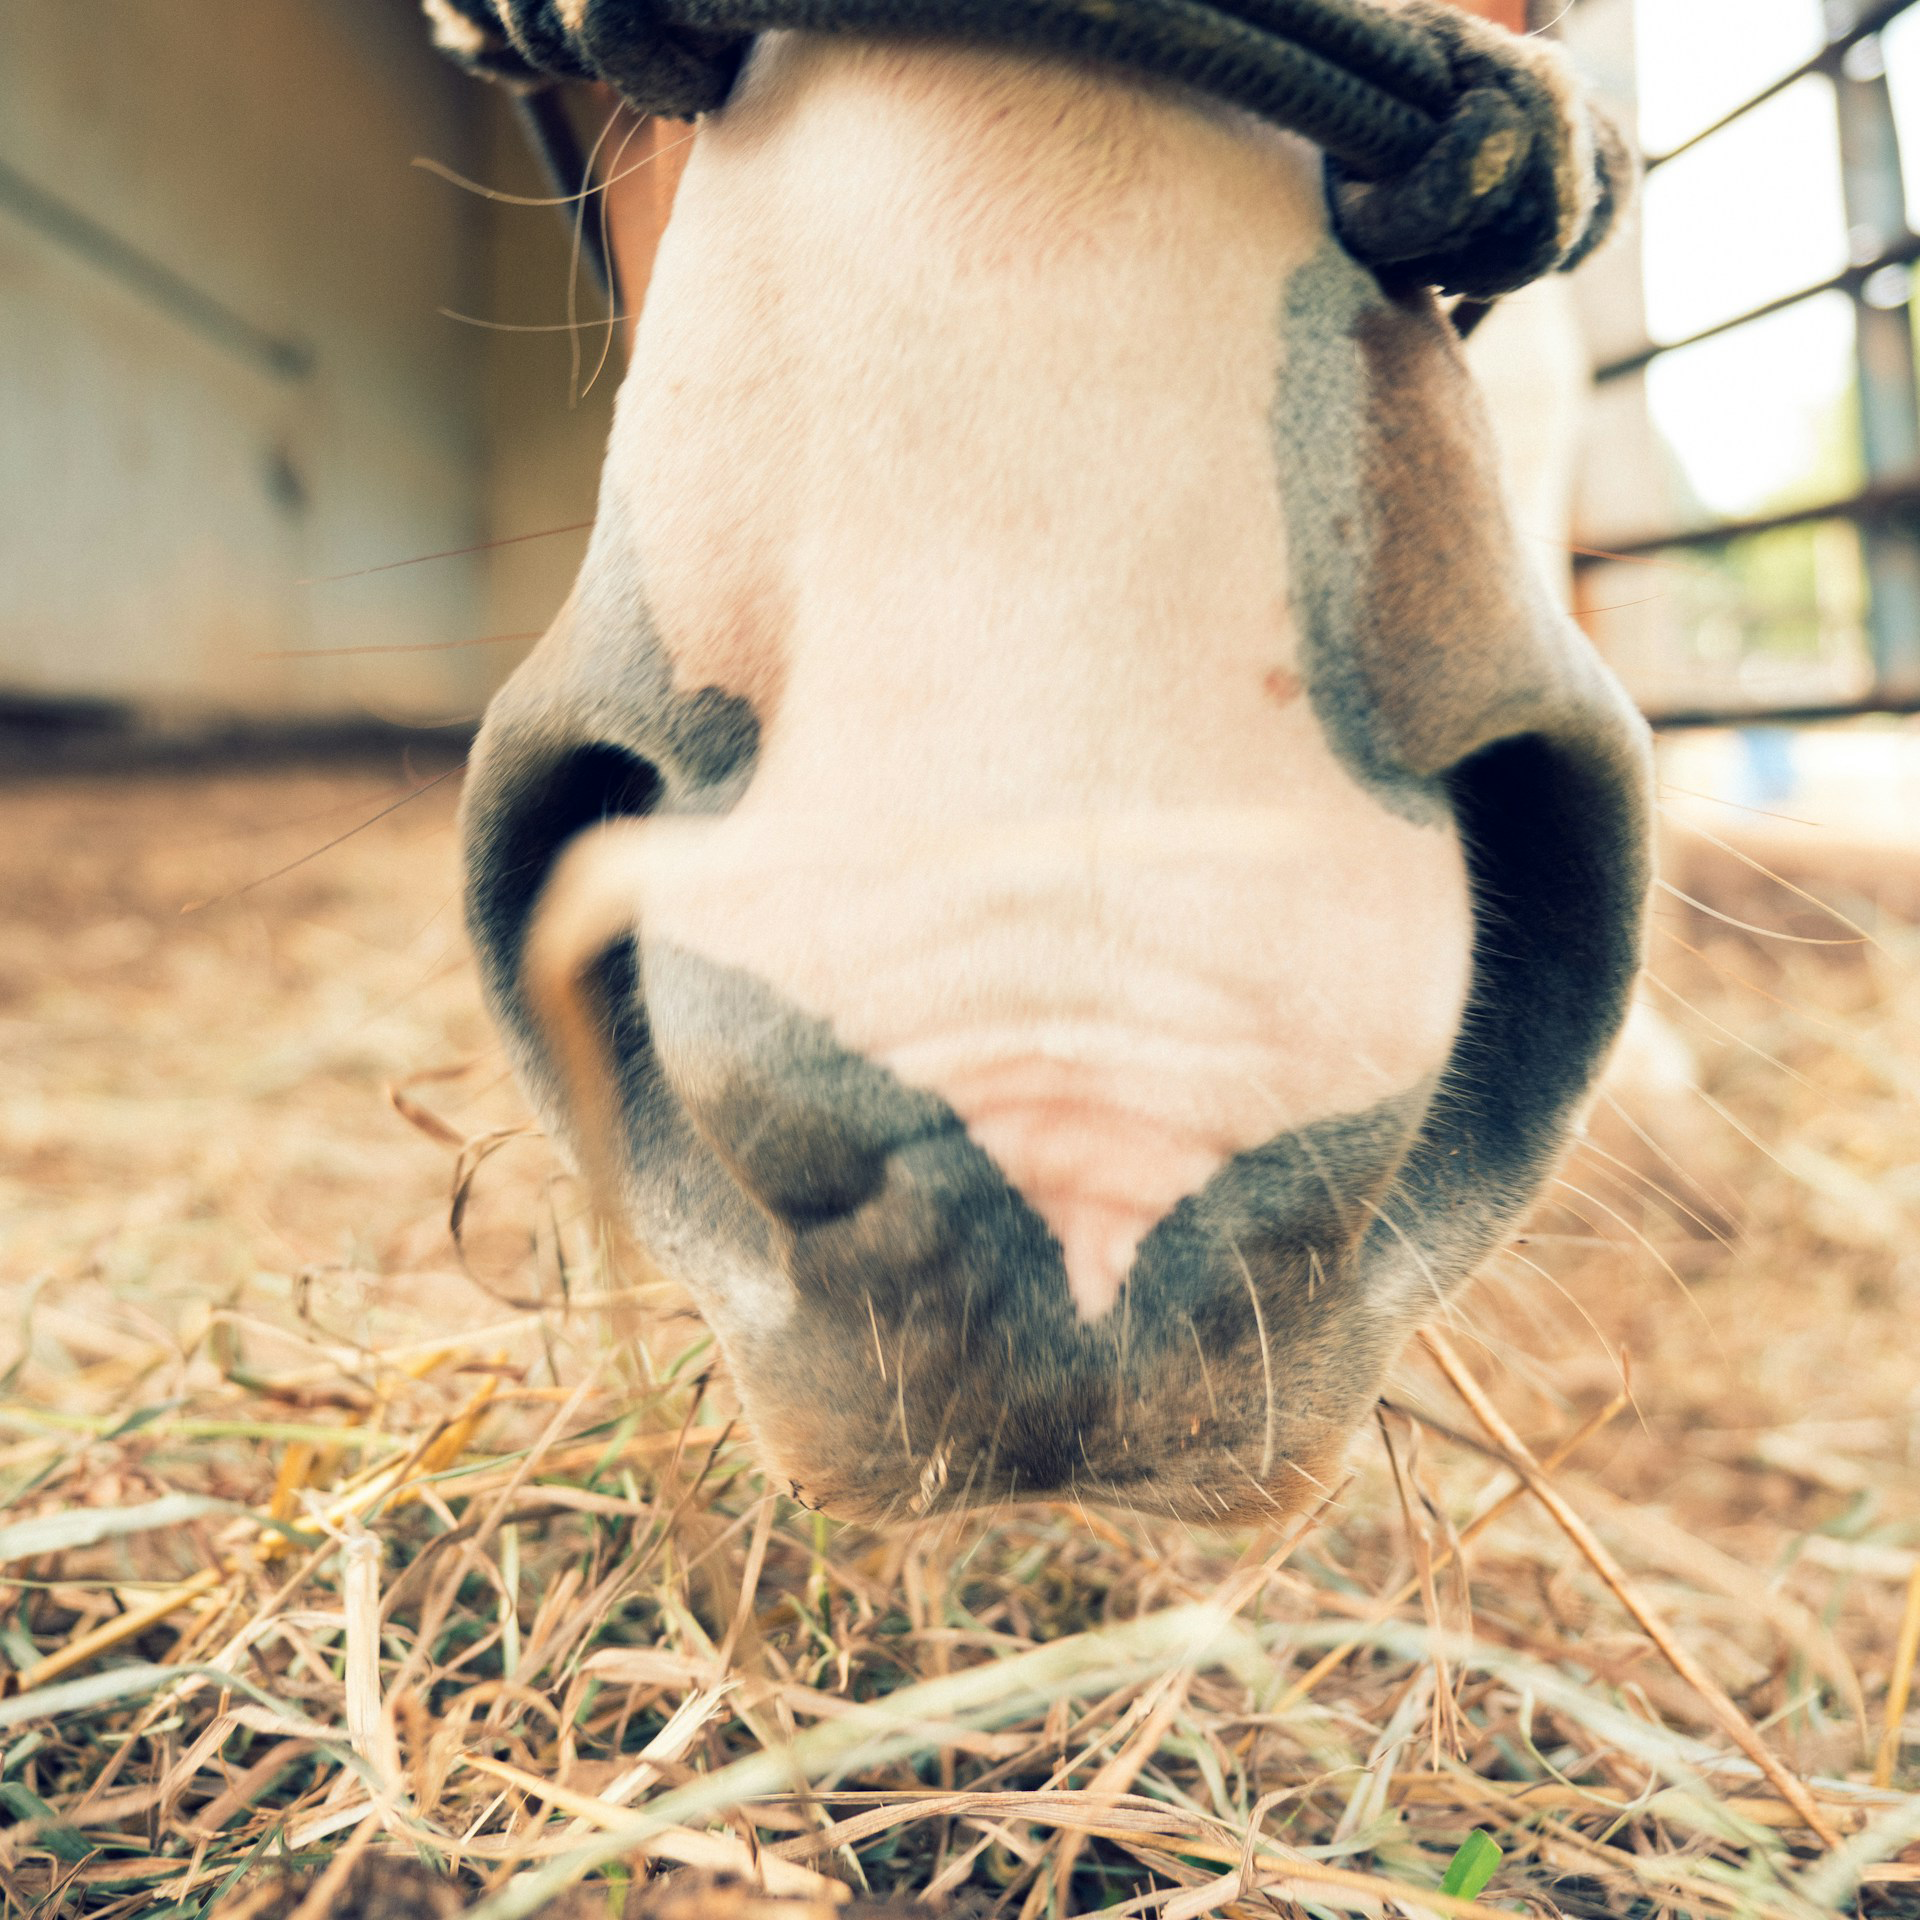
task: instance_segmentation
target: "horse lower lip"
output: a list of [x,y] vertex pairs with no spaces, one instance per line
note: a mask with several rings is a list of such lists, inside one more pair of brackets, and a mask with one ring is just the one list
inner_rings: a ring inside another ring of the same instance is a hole
[[1078,1216],[1099,1261],[1125,1276],[1117,1310],[1089,1313],[1074,1241],[1018,1190],[950,1107],[839,1044],[831,1029],[782,1004],[761,982],[665,948],[645,968],[655,1102],[635,1119],[632,1200],[642,1239],[654,1228],[722,1339],[750,1416],[778,1470],[834,1512],[927,1511],[1015,1494],[1082,1493],[1205,1517],[1288,1505],[1301,1461],[1358,1413],[1371,1389],[1377,1327],[1363,1310],[1360,1248],[1374,1191],[1388,1178],[1424,1105],[1420,1092],[1230,1157],[1163,1207],[1123,1193],[1117,1218],[1089,1205]]

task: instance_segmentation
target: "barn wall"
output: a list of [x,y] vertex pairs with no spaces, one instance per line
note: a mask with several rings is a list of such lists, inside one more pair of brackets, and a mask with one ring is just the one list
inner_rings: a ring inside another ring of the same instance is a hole
[[89,0],[0,9],[0,702],[107,700],[156,716],[453,721],[472,715],[518,648],[465,644],[493,630],[540,625],[563,592],[573,553],[550,541],[317,585],[314,578],[585,517],[605,419],[568,404],[564,337],[498,335],[447,319],[440,310],[524,320],[543,285],[559,309],[566,254],[550,213],[496,206],[411,164],[425,154],[470,177],[519,160],[508,115],[491,93],[446,67],[430,50],[411,0]]
[[[503,325],[547,329],[533,332],[486,331],[487,518],[495,534],[507,537],[577,524],[592,518],[615,389],[624,370],[624,337],[607,333],[607,310],[575,267],[567,220],[554,207],[492,204],[482,313]],[[501,545],[488,555],[481,626],[489,636],[542,629],[565,597],[586,546],[586,533],[574,531]],[[486,180],[502,189],[532,199],[547,193],[526,140],[499,96],[485,89],[489,108]],[[527,642],[501,641],[485,649],[496,672],[524,654]],[[584,145],[591,145],[602,123],[595,111],[577,110]]]

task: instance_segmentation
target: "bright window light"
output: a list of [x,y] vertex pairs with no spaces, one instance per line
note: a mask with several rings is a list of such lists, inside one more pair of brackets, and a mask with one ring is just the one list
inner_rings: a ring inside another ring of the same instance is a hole
[[1676,339],[1839,272],[1849,263],[1833,89],[1824,76],[1809,76],[1653,174],[1647,181],[1643,225],[1647,318],[1655,341]]
[[1825,42],[1819,0],[1636,0],[1634,21],[1642,145],[1654,155],[1671,149],[1819,51]]
[[1648,412],[1701,506],[1714,515],[1737,518],[1835,495],[1859,483],[1854,412],[1854,314],[1847,297],[1834,292],[1805,301],[1768,318],[1657,358],[1647,371]]
[[1901,155],[1903,185],[1910,228],[1920,221],[1920,8],[1901,13],[1879,36],[1894,112]]

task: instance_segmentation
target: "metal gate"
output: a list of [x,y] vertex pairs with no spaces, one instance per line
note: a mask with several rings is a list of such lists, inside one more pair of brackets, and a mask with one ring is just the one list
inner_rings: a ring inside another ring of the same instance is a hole
[[[1596,537],[1602,551],[1578,556],[1580,601],[1604,646],[1608,613],[1645,603],[1618,589],[1656,564],[1653,594],[1716,578],[1724,586],[1757,556],[1784,554],[1791,529],[1840,551],[1840,577],[1857,568],[1859,600],[1850,657],[1778,676],[1790,684],[1751,691],[1696,675],[1694,692],[1646,698],[1655,724],[1684,725],[1920,710],[1920,383],[1916,382],[1912,271],[1920,250],[1908,198],[1884,36],[1918,0],[1829,0],[1818,15],[1818,48],[1649,161],[1649,193],[1658,194],[1663,171],[1757,126],[1753,116],[1791,93],[1829,90],[1846,231],[1845,265],[1674,337],[1645,338],[1645,303],[1639,307],[1643,343],[1605,357],[1597,372],[1601,418],[1627,419],[1635,389],[1644,411],[1647,379],[1667,357],[1730,336],[1821,298],[1851,302],[1856,446],[1850,449],[1850,483],[1740,515],[1667,510],[1657,523],[1623,538]],[[1603,443],[1596,460],[1619,457]]]

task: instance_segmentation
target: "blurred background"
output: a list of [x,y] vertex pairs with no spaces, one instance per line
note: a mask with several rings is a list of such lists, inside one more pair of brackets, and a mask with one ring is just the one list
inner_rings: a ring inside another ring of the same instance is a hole
[[[399,743],[434,732],[453,746],[562,598],[584,538],[620,355],[585,271],[506,100],[433,57],[411,0],[94,1],[85,8],[9,7],[0,17],[0,734],[15,755],[248,737]],[[1870,788],[1853,805],[1912,810],[1905,732],[1882,721],[1807,738],[1758,724],[1920,706],[1920,427],[1911,287],[1920,191],[1920,10],[1893,0],[1577,0],[1543,10],[1638,130],[1651,170],[1631,232],[1578,276],[1574,294],[1595,382],[1574,498],[1575,610],[1651,715],[1674,730],[1753,723],[1685,747],[1688,765],[1774,800],[1805,780]]]
[[[83,7],[11,5],[0,14],[0,705],[23,737],[143,734],[151,742],[258,727],[335,735],[468,728],[488,692],[555,610],[585,541],[580,531],[481,550],[484,543],[589,518],[618,365],[618,344],[566,324],[603,313],[585,277],[570,282],[570,236],[559,212],[506,197],[549,195],[506,100],[437,57],[413,0],[106,0]],[[453,549],[451,558],[339,582],[326,576]]]
[[1692,731],[1730,720],[1909,712],[1920,703],[1920,410],[1916,406],[1913,264],[1920,251],[1920,8],[1877,0],[1586,0],[1570,9],[1564,28],[1588,71],[1631,110],[1649,170],[1634,233],[1580,276],[1576,295],[1596,378],[1575,507],[1576,611],[1651,716],[1670,730],[1665,761],[1674,783],[1769,806],[1799,797],[1830,818],[1899,834],[1920,816],[1910,730],[1883,721],[1811,732],[1752,723],[1728,735]]
[[[136,727],[151,736],[252,723],[341,730],[464,728],[565,591],[587,516],[619,361],[596,297],[552,208],[507,101],[434,58],[411,0],[269,0],[265,5],[97,0],[85,8],[13,7],[0,20],[0,698],[16,732]],[[1879,0],[1577,0],[1558,22],[1585,68],[1635,119],[1651,170],[1633,231],[1579,276],[1576,295],[1596,382],[1575,502],[1577,611],[1653,716],[1674,723],[1920,705],[1920,429],[1911,292],[1920,186],[1920,8]],[[1750,779],[1774,787],[1792,771],[1792,744],[1746,744]],[[1899,755],[1881,741],[1869,757],[1889,776]]]

